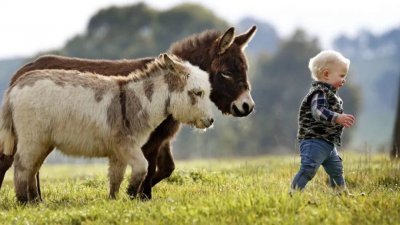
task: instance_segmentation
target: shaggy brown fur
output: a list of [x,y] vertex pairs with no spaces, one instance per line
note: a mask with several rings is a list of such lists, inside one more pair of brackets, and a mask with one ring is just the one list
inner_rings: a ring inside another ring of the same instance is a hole
[[77,70],[83,72],[91,72],[100,74],[105,75],[113,75],[117,74],[122,76],[126,76],[136,69],[144,69],[147,63],[154,60],[154,58],[147,58],[127,60],[94,60],[74,58],[59,56],[49,55],[45,55],[47,56],[42,56],[33,62],[27,64],[17,71],[15,75],[11,78],[10,85],[11,85],[21,76],[25,73],[32,70],[41,69],[56,69]]
[[[256,32],[256,27],[252,26],[247,32],[235,37],[233,26],[223,34],[217,31],[206,31],[186,38],[171,45],[170,52],[208,72],[212,88],[211,99],[223,114],[232,114],[231,106],[233,101],[237,99],[240,94],[250,89],[250,85],[247,76],[247,60],[243,52],[243,50]],[[179,130],[180,124],[169,116],[161,125],[154,130],[149,139],[142,149],[149,163],[148,173],[142,187],[143,194],[142,197],[147,198],[151,198],[151,188],[161,180],[170,176],[175,167],[171,152],[170,141]],[[35,61],[24,66],[11,78],[11,85],[21,76],[26,72],[37,69],[59,69],[78,70],[84,72],[91,72],[106,75],[119,74],[126,77],[132,71],[145,68],[146,63],[153,60],[153,58],[148,58],[124,60],[93,60],[54,56],[44,56],[39,58]],[[250,110],[244,114],[234,114],[234,116],[246,116],[252,111]],[[151,96],[152,90],[150,85],[146,95]],[[230,79],[221,76],[222,73],[230,76]],[[124,96],[120,96],[120,101],[123,101]],[[178,86],[173,86],[179,90],[179,82]],[[5,163],[0,161],[1,164]]]

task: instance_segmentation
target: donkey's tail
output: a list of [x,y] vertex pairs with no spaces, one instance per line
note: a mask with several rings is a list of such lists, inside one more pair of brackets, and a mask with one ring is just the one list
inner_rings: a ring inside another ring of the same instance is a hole
[[11,156],[15,153],[14,150],[16,136],[14,132],[13,124],[12,107],[9,100],[8,94],[6,93],[3,99],[3,103],[0,114],[0,144],[1,142],[0,149],[0,154]]

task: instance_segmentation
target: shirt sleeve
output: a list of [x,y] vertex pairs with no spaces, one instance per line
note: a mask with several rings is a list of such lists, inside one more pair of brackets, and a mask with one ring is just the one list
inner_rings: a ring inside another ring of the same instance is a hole
[[317,92],[312,96],[311,101],[311,108],[312,114],[315,120],[318,121],[324,122],[328,122],[335,125],[338,115],[339,114],[328,109],[328,102],[324,93],[322,92]]

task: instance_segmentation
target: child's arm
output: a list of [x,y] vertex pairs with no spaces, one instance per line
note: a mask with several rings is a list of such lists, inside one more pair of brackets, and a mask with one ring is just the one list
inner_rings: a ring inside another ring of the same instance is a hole
[[311,105],[312,114],[315,120],[323,122],[327,122],[333,124],[337,123],[342,125],[347,128],[351,127],[353,125],[354,121],[354,116],[353,116],[349,114],[340,114],[332,111],[328,109],[328,103],[325,94],[322,92],[317,92],[312,96]]
[[322,92],[317,92],[312,96],[311,103],[311,108],[312,114],[315,120],[318,121],[323,122],[327,122],[333,124],[335,124],[339,114],[328,109],[328,103],[325,94]]

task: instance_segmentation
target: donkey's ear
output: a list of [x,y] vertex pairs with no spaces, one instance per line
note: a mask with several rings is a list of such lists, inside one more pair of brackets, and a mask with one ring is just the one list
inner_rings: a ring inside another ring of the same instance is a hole
[[257,28],[254,24],[248,31],[244,33],[237,36],[234,41],[237,45],[241,47],[242,51],[243,50],[247,47],[248,41],[249,43],[255,34],[257,29]]
[[159,58],[163,58],[162,59],[165,63],[166,67],[170,70],[175,70],[175,64],[174,60],[170,58],[171,57],[167,55],[169,54],[164,53],[160,55]]
[[219,47],[218,54],[223,54],[232,44],[234,40],[235,32],[234,28],[232,27],[228,29],[222,36],[217,39],[218,43],[218,49]]

